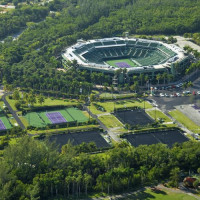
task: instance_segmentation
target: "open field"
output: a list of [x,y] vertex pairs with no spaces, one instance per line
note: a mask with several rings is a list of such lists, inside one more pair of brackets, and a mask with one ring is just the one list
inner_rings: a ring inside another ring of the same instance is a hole
[[171,191],[163,189],[155,192],[150,190],[151,189],[146,189],[146,190],[135,193],[131,195],[127,196],[123,198],[117,198],[120,200],[196,200],[196,198],[186,194],[180,193],[182,192],[175,191]]
[[104,115],[99,117],[99,121],[100,119],[104,125],[108,128],[123,127],[123,125],[115,116],[111,114],[112,115]]
[[[58,106],[62,105],[67,106],[74,105],[78,104],[78,101],[77,100],[73,100],[59,99],[49,98],[45,98],[45,102],[42,105],[38,103],[34,104],[34,107],[50,106]],[[18,101],[11,99],[9,99],[7,95],[6,99],[12,108],[12,109],[16,111],[17,110],[15,106],[15,103]]]
[[158,120],[162,118],[164,121],[165,122],[171,122],[170,118],[160,111],[158,110],[154,111],[156,110],[149,110],[151,111],[147,111],[145,112],[155,120],[155,116],[156,116],[156,120]]
[[200,126],[197,125],[191,120],[182,113],[181,112],[177,110],[172,110],[174,111],[170,111],[169,114],[175,119],[182,124],[191,131],[195,133],[200,133]]
[[132,67],[137,67],[137,64],[136,64],[129,59],[119,59],[117,60],[110,60],[106,61],[107,63],[108,64],[114,67],[119,67],[115,64],[117,63],[121,63],[120,62],[126,63]]
[[[100,102],[95,103],[103,107],[104,107],[107,113],[113,112],[115,106],[115,108],[118,108],[132,107],[137,106],[143,108],[144,106],[144,101],[142,100],[140,101],[136,99],[134,100],[130,99],[132,100],[124,100],[114,101],[116,102],[112,101]],[[93,114],[99,114],[106,113],[98,110],[97,110],[93,104],[91,104],[90,109]],[[146,109],[151,108],[152,108],[152,105],[149,103],[145,101],[145,107]]]

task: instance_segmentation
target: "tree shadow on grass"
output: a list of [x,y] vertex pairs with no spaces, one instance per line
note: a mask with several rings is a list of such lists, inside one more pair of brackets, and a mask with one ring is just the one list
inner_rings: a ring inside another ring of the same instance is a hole
[[143,190],[134,194],[124,197],[120,198],[117,198],[117,200],[151,200],[157,198],[152,194],[154,193],[159,194],[166,195],[168,194],[164,191],[157,189],[155,190],[150,192],[150,191]]
[[118,198],[118,200],[148,200],[153,199],[156,197],[151,194],[145,191],[141,191],[139,192],[138,192],[129,196],[127,196],[123,198]]

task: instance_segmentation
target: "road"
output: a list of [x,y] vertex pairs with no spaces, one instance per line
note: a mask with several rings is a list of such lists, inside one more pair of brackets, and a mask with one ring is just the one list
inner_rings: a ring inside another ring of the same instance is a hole
[[10,112],[17,122],[19,126],[23,129],[25,129],[25,127],[18,116],[16,111],[14,111],[6,99],[6,96],[10,95],[8,94],[4,94],[2,97],[2,99],[6,107],[8,108]]

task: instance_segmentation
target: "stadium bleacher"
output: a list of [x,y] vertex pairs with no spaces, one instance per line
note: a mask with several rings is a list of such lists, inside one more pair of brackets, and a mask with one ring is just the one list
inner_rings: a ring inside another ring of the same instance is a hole
[[[119,57],[123,58],[124,57],[129,57],[129,58],[134,60],[141,65],[147,66],[148,65],[162,64],[162,63],[166,62],[166,60],[176,55],[176,53],[172,51],[163,45],[158,43],[152,42],[145,42],[137,40],[136,41],[132,40],[126,40],[128,41],[120,40],[116,40],[108,41],[110,40],[106,40],[104,41],[97,41],[93,43],[86,44],[81,46],[74,51],[78,56],[80,55],[85,58],[88,62],[101,64],[106,60]],[[127,44],[123,46],[117,46],[117,44]]]

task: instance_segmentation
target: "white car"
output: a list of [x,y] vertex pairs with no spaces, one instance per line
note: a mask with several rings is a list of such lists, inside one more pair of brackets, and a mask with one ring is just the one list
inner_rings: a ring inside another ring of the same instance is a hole
[[165,95],[162,93],[160,93],[160,97],[164,97]]
[[176,93],[176,94],[179,98],[181,95],[180,93]]
[[197,94],[200,95],[200,91],[197,91]]

